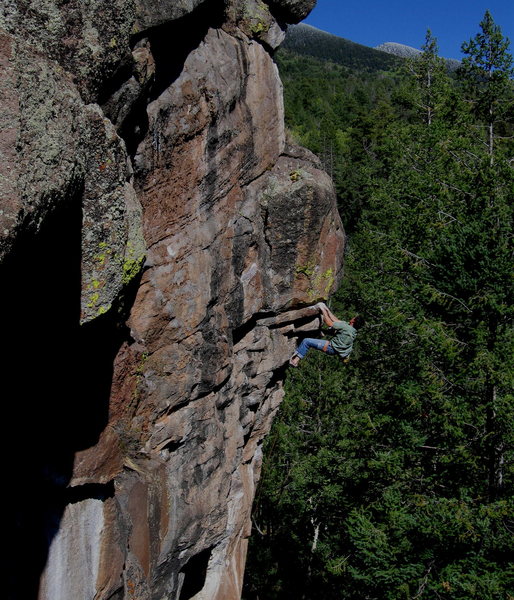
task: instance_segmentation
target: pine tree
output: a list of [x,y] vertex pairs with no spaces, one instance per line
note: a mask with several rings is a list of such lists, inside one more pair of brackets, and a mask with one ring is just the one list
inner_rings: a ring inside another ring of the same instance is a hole
[[432,34],[431,30],[427,29],[425,41],[421,49],[422,51],[418,56],[408,61],[408,68],[415,87],[414,94],[414,102],[417,109],[422,116],[423,120],[427,125],[431,125],[436,115],[441,104],[445,99],[445,94],[449,89],[449,84],[446,65],[444,60],[438,56],[438,47],[437,40]]
[[474,131],[488,131],[490,114],[480,96],[487,81],[483,69],[465,71],[465,86],[452,86],[438,58],[435,40],[428,31],[425,48],[400,94],[379,94],[379,86],[345,81],[347,94],[355,90],[354,101],[344,100],[351,111],[331,111],[323,130],[329,132],[331,124],[343,163],[335,166],[336,184],[343,198],[356,206],[346,258],[346,277],[334,300],[333,311],[342,317],[362,311],[370,324],[359,334],[352,360],[343,367],[324,355],[312,355],[287,381],[286,397],[265,447],[266,457],[254,515],[257,533],[251,543],[246,599],[259,597],[276,600],[290,597],[333,600],[431,598],[454,600],[505,600],[512,589],[511,553],[514,512],[514,411],[512,399],[512,197],[514,190],[511,143],[500,136],[514,126],[514,113],[505,110],[513,82],[489,90],[488,104],[493,106],[493,140]]
[[465,55],[461,71],[462,78],[466,84],[470,99],[473,104],[473,112],[481,121],[485,122],[487,133],[486,141],[490,164],[494,162],[496,132],[495,128],[512,107],[513,95],[512,79],[514,72],[512,55],[508,51],[510,43],[509,39],[503,37],[501,29],[494,21],[490,12],[486,11],[483,19],[480,23],[481,31],[473,38],[462,44],[462,50]]
[[514,106],[513,59],[508,52],[509,40],[503,37],[500,28],[487,10],[480,24],[481,32],[462,46],[465,56],[461,73],[477,124],[486,130],[485,142],[486,156],[481,161],[481,146],[475,148],[474,175],[471,179],[473,192],[467,203],[467,214],[460,212],[465,223],[469,262],[475,257],[473,284],[475,289],[469,293],[469,306],[476,323],[474,339],[469,341],[475,355],[470,363],[474,381],[474,394],[485,410],[483,451],[488,465],[489,497],[495,498],[505,491],[505,449],[511,441],[512,431],[510,427],[505,428],[505,419],[513,418],[508,393],[509,386],[508,363],[512,350],[509,340],[512,336],[512,297],[510,280],[512,255],[511,235],[512,229],[512,195],[514,180],[511,163],[514,152],[512,136],[514,132],[513,110]]

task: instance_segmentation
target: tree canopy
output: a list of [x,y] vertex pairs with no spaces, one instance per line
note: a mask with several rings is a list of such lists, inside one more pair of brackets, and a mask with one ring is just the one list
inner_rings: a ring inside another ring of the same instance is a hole
[[256,499],[244,598],[353,599],[513,600],[514,596],[514,439],[512,295],[512,201],[514,194],[514,91],[509,44],[487,11],[477,34],[462,46],[465,60],[457,77],[449,74],[437,55],[437,41],[429,31],[421,54],[400,71],[380,75],[356,72],[338,65],[279,52],[277,59],[285,87],[287,125],[296,139],[318,153],[333,176],[348,237],[344,280],[332,302],[332,311],[345,320],[357,312],[364,314],[368,324],[358,335],[351,361],[346,365],[314,351],[287,377],[285,398],[265,447],[263,471]]

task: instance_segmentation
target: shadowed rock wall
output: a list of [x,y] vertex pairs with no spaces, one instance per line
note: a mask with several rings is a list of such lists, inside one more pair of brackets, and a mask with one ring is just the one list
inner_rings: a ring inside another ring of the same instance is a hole
[[313,154],[285,142],[281,84],[271,55],[283,38],[286,23],[302,20],[314,5],[314,0],[214,0],[154,1],[12,0],[2,4],[0,22],[2,129],[0,141],[0,267],[5,290],[0,305],[4,319],[5,368],[14,383],[11,400],[5,403],[5,423],[22,423],[25,443],[8,465],[11,563],[7,597],[47,600],[92,599],[235,599],[240,597],[253,495],[259,475],[262,442],[281,401],[286,362],[300,336],[318,327],[318,316],[307,306],[328,296],[340,279],[344,235],[331,182]]

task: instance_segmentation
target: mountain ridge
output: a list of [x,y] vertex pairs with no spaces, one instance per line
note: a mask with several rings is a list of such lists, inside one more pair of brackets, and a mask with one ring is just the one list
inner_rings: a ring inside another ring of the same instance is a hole
[[[305,23],[288,26],[286,37],[281,47],[304,55],[308,55],[320,59],[329,60],[347,67],[369,71],[384,71],[393,70],[403,64],[405,60],[421,54],[422,50],[397,42],[386,42],[374,47],[367,46],[325,31]],[[444,58],[449,70],[455,70],[460,64],[460,60]]]
[[[374,47],[376,48],[373,49],[403,58],[409,59],[410,58],[414,58],[422,53],[422,50],[397,42],[386,42]],[[460,66],[461,62],[456,59],[441,57],[445,62],[449,70],[455,70]]]
[[383,71],[392,70],[400,66],[403,61],[400,57],[366,46],[327,32],[305,23],[301,23],[297,25],[290,25],[287,30],[286,37],[280,48],[324,60],[329,60],[347,67],[370,71]]
[[386,42],[374,47],[374,49],[391,54],[398,56],[405,57],[414,57],[422,53],[422,51],[418,49],[401,43],[395,42]]

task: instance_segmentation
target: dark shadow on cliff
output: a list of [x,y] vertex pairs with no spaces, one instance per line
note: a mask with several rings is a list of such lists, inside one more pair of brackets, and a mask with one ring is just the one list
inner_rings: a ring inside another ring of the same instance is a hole
[[7,503],[8,563],[8,599],[37,599],[40,576],[46,562],[50,544],[57,531],[66,504],[88,497],[102,498],[113,494],[112,486],[83,486],[81,491],[68,489],[75,453],[96,443],[107,422],[113,361],[125,333],[108,314],[91,324],[80,326],[81,248],[82,219],[80,201],[82,190],[78,187],[74,194],[49,216],[37,236],[26,234],[0,270],[2,285],[0,308],[3,319],[4,427],[12,432],[4,452],[7,472],[3,482],[10,492],[3,497]]
[[[182,71],[186,60],[190,53],[196,49],[204,39],[209,29],[221,27],[224,20],[224,5],[217,0],[206,0],[197,8],[183,17],[145,31],[133,37],[132,43],[136,44],[141,38],[148,38],[155,63],[155,73],[154,80],[147,94],[137,99],[119,129],[119,134],[125,141],[129,155],[133,157],[139,144],[147,134],[149,125],[146,109],[147,105],[158,97],[178,78]],[[127,65],[125,61],[113,79],[105,88],[100,97],[99,103],[103,104],[131,75],[127,70]]]
[[206,0],[193,11],[181,18],[151,29],[142,35],[149,38],[152,52],[155,62],[155,79],[151,92],[150,100],[154,100],[177,79],[182,71],[187,58],[202,42],[210,28],[220,28],[224,21],[224,4],[216,0]]

